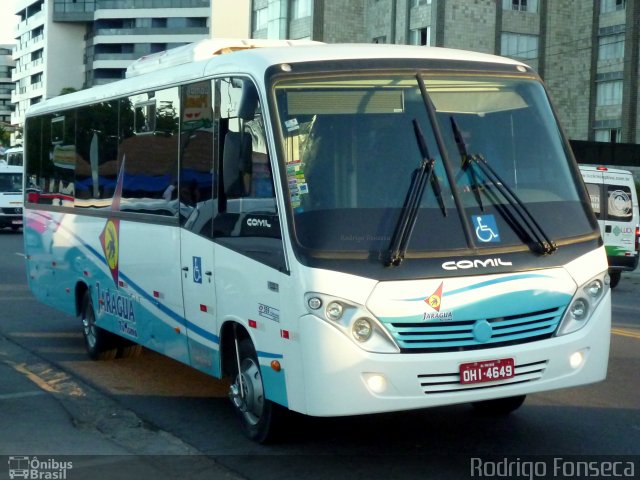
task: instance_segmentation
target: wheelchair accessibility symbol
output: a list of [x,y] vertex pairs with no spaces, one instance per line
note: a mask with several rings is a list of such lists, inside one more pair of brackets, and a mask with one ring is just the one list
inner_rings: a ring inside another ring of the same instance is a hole
[[476,236],[480,242],[487,243],[491,243],[500,242],[500,235],[494,215],[483,215],[481,216],[475,216],[471,218],[475,229]]
[[201,257],[195,257],[194,255],[193,260],[193,282],[201,284],[202,282],[202,264]]

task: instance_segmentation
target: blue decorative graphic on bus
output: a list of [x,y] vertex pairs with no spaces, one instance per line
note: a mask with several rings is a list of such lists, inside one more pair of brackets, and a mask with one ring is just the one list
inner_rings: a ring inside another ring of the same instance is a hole
[[494,215],[488,214],[490,215],[481,215],[473,216],[472,220],[477,239],[484,243],[491,243],[500,242],[500,235]]

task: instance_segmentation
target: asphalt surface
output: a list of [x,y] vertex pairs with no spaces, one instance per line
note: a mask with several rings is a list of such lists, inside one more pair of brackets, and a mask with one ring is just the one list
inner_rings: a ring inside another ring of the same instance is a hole
[[145,424],[137,415],[82,382],[0,335],[0,479],[27,474],[25,478],[98,479],[172,479],[179,478],[202,479],[235,479],[239,477],[171,434]]

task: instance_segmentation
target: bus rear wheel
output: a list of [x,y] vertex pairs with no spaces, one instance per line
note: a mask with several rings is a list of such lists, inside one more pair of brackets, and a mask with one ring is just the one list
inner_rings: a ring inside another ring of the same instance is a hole
[[79,318],[82,325],[83,336],[88,355],[94,360],[111,360],[115,358],[118,352],[117,337],[109,332],[97,326],[90,293],[87,289],[84,294],[80,311]]
[[517,396],[481,401],[472,403],[472,406],[481,414],[497,416],[500,415],[507,415],[516,410],[525,402],[526,394]]
[[276,426],[279,422],[278,420],[284,413],[279,405],[275,404],[266,398],[259,364],[254,347],[250,339],[245,338],[238,344],[238,354],[239,364],[236,368],[235,378],[229,389],[229,395],[236,413],[240,420],[242,429],[247,437],[259,443],[266,443],[275,439]]

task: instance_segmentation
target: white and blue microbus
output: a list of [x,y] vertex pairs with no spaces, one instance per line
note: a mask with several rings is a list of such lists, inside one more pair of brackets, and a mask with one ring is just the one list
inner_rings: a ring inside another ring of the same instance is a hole
[[270,439],[286,409],[314,416],[342,416],[413,409],[468,402],[485,411],[506,413],[519,407],[527,394],[597,382],[606,377],[611,316],[606,254],[585,186],[539,77],[529,66],[506,58],[439,48],[381,45],[332,45],[307,42],[214,40],[141,59],[121,81],[48,100],[31,107],[26,118],[25,165],[30,188],[25,197],[27,271],[31,289],[40,300],[77,316],[90,357],[100,359],[135,355],[145,346],[217,377],[229,377],[231,399],[247,435],[260,442]]

